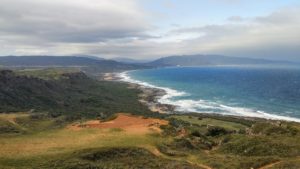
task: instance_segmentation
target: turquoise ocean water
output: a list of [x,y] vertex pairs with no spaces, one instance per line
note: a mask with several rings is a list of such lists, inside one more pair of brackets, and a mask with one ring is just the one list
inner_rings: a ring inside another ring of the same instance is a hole
[[166,90],[167,94],[158,100],[163,103],[175,105],[178,111],[187,112],[191,112],[214,113],[243,116],[258,117],[273,119],[279,119],[296,121],[300,121],[300,68],[294,67],[250,67],[225,67],[220,66],[216,67],[180,67],[166,68],[142,70],[126,72],[121,75],[124,80],[141,84],[146,86],[160,88]]

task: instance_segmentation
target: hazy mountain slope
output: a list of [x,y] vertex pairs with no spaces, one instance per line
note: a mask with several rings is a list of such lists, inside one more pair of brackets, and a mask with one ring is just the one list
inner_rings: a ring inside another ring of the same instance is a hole
[[161,58],[149,63],[148,64],[148,65],[155,66],[191,66],[212,65],[236,65],[255,64],[270,64],[283,63],[287,63],[289,62],[279,61],[274,61],[262,59],[243,58],[237,57],[232,57],[217,55],[188,55],[184,56],[173,56]]
[[84,57],[66,56],[54,56],[56,57],[50,56],[6,56],[4,57],[0,57],[0,65],[9,66],[79,66],[96,65],[97,63],[101,63],[100,61],[93,59]]
[[73,55],[76,57],[83,57],[97,60],[105,60],[105,59],[97,56],[85,55]]
[[72,67],[76,66],[77,67],[81,67],[83,71],[90,73],[94,73],[109,72],[127,70],[136,69],[140,69],[146,67],[139,65],[122,63],[111,60],[97,59],[85,57],[67,56],[3,56],[5,57],[0,57],[0,66],[11,67],[40,67],[38,66],[45,67],[58,67],[56,66],[63,67]]
[[119,57],[111,59],[118,62],[127,63],[131,63],[135,64],[144,63],[150,62],[150,60],[144,60],[136,59],[126,58]]

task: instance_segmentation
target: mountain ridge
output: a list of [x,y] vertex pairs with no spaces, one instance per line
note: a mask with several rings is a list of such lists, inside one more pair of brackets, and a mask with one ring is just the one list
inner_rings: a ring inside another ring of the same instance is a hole
[[111,60],[101,59],[96,59],[88,57],[74,56],[3,56],[1,57],[0,58],[0,66],[7,67],[81,67],[82,71],[93,73],[97,73],[112,72],[144,68],[146,66],[140,65],[127,63],[123,63]]
[[140,59],[135,59],[123,57],[115,57],[117,58],[113,58],[111,59],[118,62],[127,63],[136,64],[140,64],[147,63],[153,61],[150,59],[151,60],[147,60],[145,59],[146,60]]
[[92,65],[103,62],[112,63],[117,61],[115,61],[102,59],[101,58],[97,59],[91,57],[81,56],[56,56],[44,55],[38,56],[40,55],[36,55],[32,56],[1,56],[0,59],[0,65],[11,66],[56,66],[54,65],[61,66],[71,66],[88,65]]
[[164,67],[169,66],[194,66],[215,65],[240,65],[271,64],[292,64],[292,62],[286,61],[279,61],[263,59],[250,58],[236,57],[227,56],[219,55],[176,55],[174,56],[170,56],[161,58],[148,63],[147,65],[152,66]]

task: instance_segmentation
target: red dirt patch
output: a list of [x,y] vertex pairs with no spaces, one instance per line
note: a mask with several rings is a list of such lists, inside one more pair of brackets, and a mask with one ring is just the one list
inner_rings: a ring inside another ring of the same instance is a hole
[[88,121],[82,124],[76,124],[69,127],[71,129],[75,130],[79,130],[83,128],[93,128],[108,129],[119,128],[124,130],[128,132],[137,133],[146,133],[151,131],[155,131],[159,132],[161,131],[159,127],[159,126],[168,124],[168,121],[159,119],[149,118],[145,118],[137,116],[134,116],[126,114],[118,114],[117,118],[113,120],[105,122],[102,122],[98,120],[94,120]]

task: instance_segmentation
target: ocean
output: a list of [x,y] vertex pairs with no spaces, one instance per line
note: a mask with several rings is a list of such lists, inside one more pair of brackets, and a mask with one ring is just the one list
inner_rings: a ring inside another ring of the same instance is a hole
[[150,87],[159,88],[165,90],[167,94],[159,99],[160,103],[175,105],[177,111],[186,112],[214,113],[228,115],[256,117],[271,119],[277,119],[300,122],[300,68],[294,67],[273,67],[251,66],[244,67],[232,66],[216,66],[214,67],[177,67],[141,70],[131,71],[122,73],[123,80],[130,82],[139,84]]

